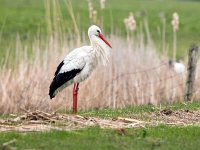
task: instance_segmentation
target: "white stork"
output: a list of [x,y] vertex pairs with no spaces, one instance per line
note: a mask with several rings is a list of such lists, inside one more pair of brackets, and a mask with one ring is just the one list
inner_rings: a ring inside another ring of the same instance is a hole
[[49,88],[49,95],[51,99],[55,97],[57,93],[64,89],[66,87],[74,83],[73,92],[73,113],[76,114],[77,112],[77,99],[78,89],[79,83],[87,78],[96,67],[98,64],[102,64],[106,65],[108,61],[109,58],[111,45],[106,41],[99,27],[95,25],[92,25],[88,30],[88,34],[91,44],[91,46],[85,46],[78,48],[75,49],[68,54],[65,58],[58,66],[56,71],[52,82]]
[[169,67],[172,68],[175,73],[184,75],[185,71],[185,67],[184,64],[180,63],[170,60],[169,61]]

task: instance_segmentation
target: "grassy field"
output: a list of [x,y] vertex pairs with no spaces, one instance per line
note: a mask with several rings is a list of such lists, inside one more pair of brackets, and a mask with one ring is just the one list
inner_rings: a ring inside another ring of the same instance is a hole
[[[110,0],[106,1],[106,7],[102,12],[100,9],[98,0],[93,1],[94,8],[98,11],[97,15],[100,21],[103,17],[103,26],[106,34],[112,33],[116,33],[120,35],[125,35],[126,32],[125,27],[123,22],[124,18],[128,16],[129,12],[134,12],[138,26],[138,28],[143,21],[144,15],[147,17],[149,24],[150,31],[154,40],[158,45],[161,37],[160,33],[162,29],[162,22],[160,18],[160,14],[164,13],[166,18],[166,42],[171,50],[172,44],[172,29],[171,25],[172,13],[176,11],[180,16],[180,30],[178,33],[178,58],[182,57],[186,52],[190,44],[194,43],[198,43],[199,33],[198,33],[200,22],[198,18],[200,3],[197,1],[191,1],[173,0],[168,1],[164,0],[162,1],[154,0],[156,1],[141,0],[125,0],[122,4],[114,2],[117,0]],[[0,15],[1,13],[0,22],[0,54],[5,53],[5,47],[8,47],[8,45],[14,45],[17,33],[19,34],[22,41],[30,41],[39,34],[40,36],[45,37],[47,34],[47,23],[45,11],[46,1],[37,0],[33,1],[29,0],[19,0],[15,1],[9,0],[0,0]],[[89,25],[92,23],[89,18],[88,5],[86,0],[81,1],[79,0],[73,0],[72,3],[78,26],[81,32],[86,32]],[[66,34],[74,31],[74,27],[68,11],[66,6],[64,0],[60,0],[60,5],[63,18],[61,21],[63,25],[63,29]],[[51,12],[54,13],[52,8]]]
[[63,150],[67,149],[71,150],[82,149],[92,150],[94,149],[99,150],[106,149],[104,150],[118,149],[125,150],[129,149],[154,150],[154,149],[159,150],[173,149],[174,150],[182,150],[187,149],[198,150],[200,145],[199,134],[200,136],[200,128],[191,126],[186,128],[179,127],[160,126],[156,127],[148,127],[144,129],[126,129],[121,133],[116,130],[103,129],[97,128],[99,127],[85,129],[83,130],[71,132],[63,132],[55,131],[44,133],[20,133],[14,132],[4,133],[0,133],[0,144],[17,138],[16,144],[12,147],[22,150],[28,149],[43,150]]
[[144,105],[132,107],[129,107],[121,109],[107,109],[99,110],[84,112],[80,112],[80,116],[81,115],[88,117],[86,116],[91,116],[105,118],[114,118],[118,116],[128,117],[132,117],[134,116],[140,118],[138,119],[143,119],[144,116],[145,118],[145,113],[149,113],[156,112],[163,109],[180,110],[180,109],[191,110],[199,110],[200,108],[200,103],[198,102],[194,102],[190,103],[190,102],[188,103],[183,103],[165,104],[159,106],[145,105]]
[[[177,150],[190,149],[195,150],[199,149],[200,143],[199,137],[200,133],[200,128],[197,126],[186,126],[188,127],[161,125],[155,126],[147,126],[144,128],[115,129],[102,129],[98,127],[91,127],[75,131],[68,131],[70,132],[62,131],[38,132],[25,133],[15,132],[0,132],[0,148],[3,147],[3,143],[13,140],[17,140],[12,144],[11,144],[6,148],[29,149],[45,150],[68,149],[72,150],[79,149],[120,149],[126,149],[163,150],[170,149]],[[113,118],[118,116],[127,117],[144,114],[146,113],[146,115],[153,112],[158,112],[159,109],[167,108],[173,110],[178,110],[182,109],[191,111],[200,109],[200,104],[195,102],[193,103],[184,103],[186,104],[179,103],[172,105],[164,105],[159,107],[151,106],[140,106],[132,107],[125,109],[109,110],[105,110],[89,112],[83,112],[79,114],[86,116],[93,116],[103,118]]]

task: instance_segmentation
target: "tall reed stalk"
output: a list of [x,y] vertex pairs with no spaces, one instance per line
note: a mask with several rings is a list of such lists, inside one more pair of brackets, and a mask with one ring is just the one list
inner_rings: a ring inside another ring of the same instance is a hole
[[173,60],[176,61],[176,57],[177,45],[177,32],[179,29],[179,17],[178,13],[174,12],[173,15],[172,23],[173,31]]

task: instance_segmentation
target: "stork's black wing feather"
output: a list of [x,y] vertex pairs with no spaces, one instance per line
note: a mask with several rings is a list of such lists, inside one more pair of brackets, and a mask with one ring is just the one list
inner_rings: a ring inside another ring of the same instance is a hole
[[49,88],[49,95],[51,99],[55,97],[54,92],[60,87],[68,81],[74,78],[77,74],[81,72],[82,69],[73,69],[73,70],[61,73],[58,73],[62,65],[62,62],[61,62],[57,69],[56,73],[55,71],[55,76]]
[[64,64],[64,61],[60,62],[60,64],[58,66],[56,71],[54,75],[56,76],[59,72],[61,68]]

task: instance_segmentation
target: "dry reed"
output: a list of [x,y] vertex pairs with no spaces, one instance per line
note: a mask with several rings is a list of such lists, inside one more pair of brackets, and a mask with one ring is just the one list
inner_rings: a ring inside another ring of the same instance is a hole
[[[79,99],[79,109],[83,110],[107,108],[121,108],[130,105],[152,104],[156,104],[168,102],[181,101],[183,100],[184,92],[185,78],[170,71],[168,67],[167,60],[161,60],[154,48],[147,45],[141,45],[141,42],[127,41],[121,38],[112,35],[109,40],[113,47],[111,61],[107,67],[99,66],[87,80],[80,84]],[[0,75],[0,95],[1,99],[0,104],[0,113],[15,113],[24,110],[36,110],[38,109],[47,111],[61,109],[70,109],[72,104],[72,86],[70,86],[57,95],[55,99],[50,100],[48,94],[48,89],[54,73],[58,64],[70,50],[78,46],[77,43],[72,40],[63,40],[66,42],[61,46],[57,40],[52,38],[47,45],[45,49],[41,49],[40,45],[36,42],[33,44],[34,54],[33,60],[29,60],[27,53],[21,45],[20,40],[18,40],[16,50],[20,59],[15,69],[3,68]]]
[[172,16],[173,20],[172,18],[171,24],[172,22],[173,34],[173,60],[176,61],[176,57],[177,45],[177,33],[179,29],[179,16],[177,12],[174,12]]
[[106,0],[101,0],[99,1],[100,3],[100,7],[102,10],[106,8],[105,7]]

